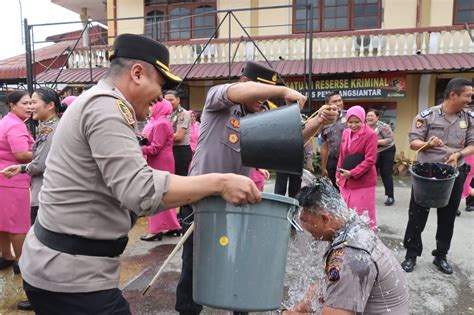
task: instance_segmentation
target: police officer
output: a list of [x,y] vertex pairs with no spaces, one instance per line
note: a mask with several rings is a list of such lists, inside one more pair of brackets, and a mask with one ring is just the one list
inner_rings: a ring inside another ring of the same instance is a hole
[[[330,247],[325,256],[325,266],[326,278],[311,288],[304,300],[289,311],[280,311],[283,315],[302,314],[307,314],[312,312],[311,306],[318,302],[322,304],[322,314],[352,314],[356,313],[371,314],[395,314],[404,315],[408,314],[409,298],[405,276],[394,255],[373,232],[370,228],[361,221],[355,212],[347,208],[341,196],[328,179],[320,178],[313,183],[302,188],[298,196],[302,209],[300,213],[300,220],[303,226],[317,240],[330,241]],[[334,208],[326,208],[330,204]]]
[[[288,104],[297,102],[302,108],[307,98],[296,91],[286,87],[277,85],[278,75],[275,71],[262,66],[254,67],[254,62],[248,62],[244,67],[250,66],[253,70],[249,71],[244,69],[244,73],[251,81],[231,84],[224,84],[212,87],[209,91],[206,100],[201,119],[201,128],[197,147],[191,165],[190,175],[198,175],[212,173],[232,173],[250,176],[251,168],[242,165],[240,150],[240,118],[247,115],[260,111],[264,102],[271,98],[277,98],[284,99]],[[192,236],[184,243],[182,271],[177,289],[176,304],[176,309],[180,314],[191,315],[200,313],[203,307],[192,300],[192,273],[193,247]],[[334,121],[338,111],[332,110],[326,105],[320,115],[310,120],[303,131],[303,137],[307,139],[313,135],[321,124],[326,124]],[[182,210],[185,217],[192,213],[192,209],[185,206]]]
[[211,174],[192,178],[174,175],[148,167],[144,159],[136,137],[136,121],[146,118],[150,102],[160,98],[162,86],[171,87],[182,80],[169,71],[169,53],[165,46],[144,36],[128,34],[122,34],[116,38],[111,56],[110,72],[97,85],[81,95],[65,113],[58,125],[47,161],[43,184],[39,197],[39,210],[36,222],[26,238],[20,263],[26,293],[37,314],[130,314],[129,306],[118,288],[120,267],[119,257],[123,252],[128,241],[127,234],[132,227],[138,215],[151,215],[160,211],[198,200],[209,195],[222,195],[224,199],[236,204],[260,201],[260,193],[250,179],[232,174]]
[[335,187],[338,189],[336,182],[336,172],[339,155],[340,143],[343,130],[347,127],[346,124],[345,112],[343,109],[343,101],[338,91],[334,91],[326,95],[325,100],[327,105],[334,105],[338,107],[339,115],[335,123],[322,128],[321,135],[322,142],[320,152],[321,160],[322,176],[328,176]]
[[393,178],[392,174],[396,148],[393,139],[393,133],[391,127],[387,124],[379,120],[380,116],[380,112],[376,110],[371,110],[367,112],[366,121],[367,125],[373,129],[377,135],[378,139],[378,144],[377,148],[378,156],[376,165],[383,182],[387,198],[384,204],[388,206],[393,205],[395,201],[394,197]]
[[164,97],[170,102],[173,108],[173,111],[169,118],[173,126],[174,132],[173,154],[175,161],[175,174],[184,176],[188,176],[189,165],[192,158],[192,151],[190,145],[191,117],[188,111],[181,107],[180,102],[180,98],[177,91],[169,90],[164,93]]
[[[445,163],[457,166],[459,170],[459,175],[456,179],[451,193],[448,206],[437,209],[438,222],[436,237],[436,249],[431,253],[435,258],[433,262],[442,273],[452,274],[453,270],[446,257],[450,247],[456,215],[459,206],[464,182],[469,169],[464,163],[463,157],[474,153],[474,115],[470,112],[464,110],[465,106],[471,102],[472,92],[472,82],[463,78],[454,78],[448,83],[444,93],[444,100],[442,104],[422,112],[415,117],[409,136],[411,150],[421,150],[417,155],[417,162]],[[402,268],[407,272],[412,272],[416,264],[416,257],[421,256],[423,247],[421,235],[427,222],[429,209],[421,206],[415,202],[412,188],[409,210],[409,217],[404,238],[404,247],[407,249],[405,259],[402,263]]]

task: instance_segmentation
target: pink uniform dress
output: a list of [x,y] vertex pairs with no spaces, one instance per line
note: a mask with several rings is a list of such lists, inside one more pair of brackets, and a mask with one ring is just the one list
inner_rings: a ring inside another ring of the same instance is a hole
[[467,198],[470,194],[471,188],[470,183],[471,185],[471,181],[474,176],[474,155],[472,155],[464,158],[464,162],[469,165],[471,166],[470,172],[469,172],[467,176],[463,187],[462,198]]
[[[173,152],[173,140],[174,132],[171,124],[167,117],[172,111],[172,106],[168,101],[164,100],[155,104],[152,108],[150,121],[144,129],[150,145],[142,146],[142,150],[147,159],[148,165],[154,169],[161,170],[174,174],[175,166]],[[167,230],[177,230],[181,228],[177,218],[176,208],[172,208],[159,213],[159,214],[148,217],[148,228],[150,233],[155,234]]]
[[[375,189],[377,181],[377,175],[375,166],[377,158],[377,136],[371,128],[364,124],[361,128],[355,132],[348,128],[343,131],[340,146],[340,154],[338,162],[338,168],[342,168],[342,163],[347,156],[354,154],[363,154],[366,158],[351,171],[352,176],[348,179],[343,178],[339,172],[335,173],[339,183],[340,192],[348,207],[354,209],[360,216],[367,211],[370,221],[369,225],[374,229],[376,226],[375,193]],[[347,111],[346,116],[347,121],[353,114],[363,122],[365,121],[365,112],[363,108],[359,106],[354,106]]]
[[[29,190],[31,177],[27,174],[19,174],[9,179],[0,174],[0,194],[1,198],[0,207],[0,231],[16,234],[20,234],[27,233],[30,227],[30,195]],[[9,112],[0,122],[0,170],[12,165],[20,164],[22,163],[14,158],[13,153],[25,152],[31,151],[34,140],[30,134],[24,122],[15,114]]]
[[257,170],[258,169],[253,168],[251,172],[250,177],[254,182],[259,190],[263,192],[264,188],[266,180],[264,175]]
[[190,146],[193,153],[194,153],[197,145],[199,134],[200,126],[199,122],[193,122],[191,123],[190,138]]

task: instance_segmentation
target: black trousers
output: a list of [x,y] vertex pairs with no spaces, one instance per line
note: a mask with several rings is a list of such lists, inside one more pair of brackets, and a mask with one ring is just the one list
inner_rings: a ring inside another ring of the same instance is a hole
[[393,177],[393,168],[395,156],[396,149],[395,145],[390,148],[386,150],[379,153],[376,164],[377,169],[382,179],[385,191],[385,196],[394,198]]
[[[468,171],[465,165],[460,168],[460,174],[456,179],[450,197],[448,205],[445,207],[437,209],[437,219],[436,248],[432,254],[439,257],[445,257],[449,251],[454,229],[454,222],[456,218],[456,214],[460,203],[463,186]],[[406,258],[411,257],[421,256],[423,248],[421,235],[425,227],[430,210],[417,204],[414,198],[413,187],[412,187],[409,211],[409,218],[404,238],[404,246],[407,250],[406,254]]]
[[118,315],[127,315],[131,314],[129,304],[123,296],[121,291],[117,288],[113,289],[98,291],[83,293],[62,293],[49,291],[34,287],[24,281],[23,285],[29,301],[30,301],[34,310],[37,315],[81,315],[96,314],[107,315],[111,314]]
[[36,219],[38,213],[39,207],[40,206],[31,206],[30,209],[30,223],[32,227]]
[[285,173],[280,173],[276,172],[276,179],[274,191],[275,194],[286,195],[287,187],[288,183],[288,196],[294,198],[300,189],[301,187],[302,180],[300,175],[297,175]]
[[[181,273],[176,292],[176,301],[175,310],[181,313],[198,314],[203,309],[202,305],[195,303],[192,296],[193,284],[193,235],[190,236],[183,245],[182,256],[182,266]],[[189,227],[189,223],[193,222],[193,216],[188,217],[193,211],[192,207],[188,205],[182,207],[180,212],[183,218],[187,218],[185,223],[182,223],[182,228],[183,234]]]
[[[466,197],[466,207],[473,206],[474,206],[474,197],[470,195]],[[474,187],[474,179],[472,179],[469,186]]]
[[327,170],[329,179],[330,179],[333,184],[333,185],[339,192],[339,188],[336,184],[336,176],[338,160],[338,157],[333,157],[329,156],[328,158],[326,170]]
[[182,145],[178,146],[173,146],[173,154],[175,162],[175,173],[176,175],[187,176],[188,174],[190,163],[192,159],[192,151],[189,145]]

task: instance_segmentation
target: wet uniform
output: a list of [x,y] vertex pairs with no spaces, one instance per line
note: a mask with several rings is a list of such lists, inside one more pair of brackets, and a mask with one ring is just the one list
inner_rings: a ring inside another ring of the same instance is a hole
[[394,255],[370,229],[356,218],[337,233],[326,255],[327,288],[324,300],[324,306],[351,311],[368,315],[385,314],[404,315],[408,314],[409,300],[408,288],[406,282],[405,275]]
[[328,174],[328,176],[335,187],[338,189],[338,186],[336,184],[336,174],[338,159],[339,158],[340,144],[343,130],[347,127],[345,115],[347,111],[341,110],[339,115],[335,123],[327,126],[324,126],[321,131],[321,135],[322,139],[328,143],[328,158],[326,167]]
[[48,155],[56,128],[59,121],[59,118],[55,116],[47,121],[42,123],[37,139],[32,148],[33,160],[28,164],[26,166],[25,172],[31,176],[31,207],[30,216],[31,224],[33,224],[37,215],[39,204],[38,196],[43,182],[43,176],[46,166],[46,159]]
[[387,124],[381,121],[378,121],[375,126],[374,130],[377,135],[378,140],[388,140],[388,145],[378,145],[377,149],[378,153],[377,161],[376,165],[378,169],[382,179],[384,185],[385,191],[385,196],[394,198],[393,177],[393,168],[396,149],[395,145],[393,141],[393,133],[391,127]]
[[[194,157],[191,164],[190,176],[212,173],[230,173],[239,174],[250,177],[252,168],[242,166],[240,150],[240,118],[246,115],[243,107],[239,104],[234,103],[228,99],[227,91],[231,84],[224,84],[213,87],[209,90],[201,118],[201,124],[199,138]],[[194,302],[192,298],[192,291],[193,237],[191,236],[184,244],[182,256],[183,260],[181,274],[177,289],[176,302],[176,310],[179,312],[192,312],[197,313],[202,310],[202,306]],[[182,207],[183,215],[185,218],[192,213],[192,207]],[[192,216],[186,222],[192,221]],[[185,224],[186,229],[189,226]]]
[[[462,111],[453,115],[448,115],[443,112],[441,104],[418,114],[415,118],[413,122],[409,137],[410,142],[417,139],[424,141],[428,141],[430,137],[435,136],[442,140],[450,149],[445,146],[441,147],[431,148],[421,151],[417,155],[417,162],[444,163],[451,154],[461,150],[465,147],[470,145],[474,145],[474,115],[466,111]],[[433,251],[432,255],[443,258],[446,257],[450,247],[456,215],[459,206],[464,183],[467,173],[469,172],[468,165],[464,165],[464,159],[458,160],[459,175],[456,179],[453,187],[448,205],[446,207],[437,209],[438,223],[436,236],[437,248]],[[406,258],[416,258],[416,256],[421,256],[423,247],[421,235],[426,224],[429,212],[427,208],[418,205],[415,201],[412,188],[409,210],[409,219],[406,230],[404,240],[404,247],[407,249]]]
[[43,187],[39,195],[39,213],[33,228],[28,233],[23,248],[20,265],[27,295],[38,314],[92,313],[97,314],[129,314],[128,302],[123,298],[118,288],[120,271],[119,256],[125,248],[128,239],[126,235],[133,225],[138,215],[151,215],[167,208],[161,202],[163,194],[167,191],[168,173],[149,168],[143,156],[136,137],[136,121],[133,108],[118,89],[106,80],[101,80],[97,85],[81,95],[65,113],[58,126],[46,164]]
[[172,124],[174,132],[175,133],[181,128],[186,129],[185,134],[183,140],[178,142],[174,142],[173,147],[173,153],[175,161],[175,175],[188,176],[189,165],[191,161],[192,157],[192,151],[190,145],[191,118],[189,112],[184,109],[179,105],[178,108],[171,114],[169,118]]

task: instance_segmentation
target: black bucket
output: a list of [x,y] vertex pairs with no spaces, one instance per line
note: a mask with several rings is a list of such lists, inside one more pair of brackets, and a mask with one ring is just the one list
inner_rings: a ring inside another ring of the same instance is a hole
[[454,183],[459,173],[456,167],[441,163],[415,163],[410,169],[413,179],[413,190],[416,203],[423,207],[432,208],[441,208],[448,205]]
[[285,173],[300,175],[302,174],[304,155],[304,145],[302,135],[302,126],[299,105],[290,105],[281,107],[277,109],[247,116],[242,118],[240,122],[241,136],[241,152],[242,162],[244,166],[267,169]]

